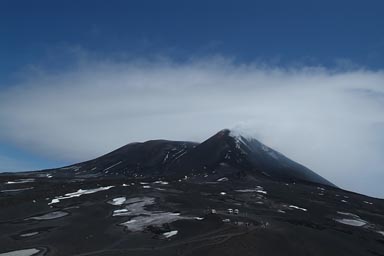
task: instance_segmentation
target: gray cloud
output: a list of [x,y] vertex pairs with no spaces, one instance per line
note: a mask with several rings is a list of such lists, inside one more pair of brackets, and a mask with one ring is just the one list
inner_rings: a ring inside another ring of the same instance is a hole
[[40,72],[26,75],[24,81],[0,93],[0,139],[56,160],[81,161],[98,156],[130,142],[161,138],[177,140],[201,141],[223,128],[236,128],[250,131],[260,140],[313,170],[344,188],[375,196],[384,197],[384,190],[381,183],[384,179],[383,137],[384,119],[384,71],[372,71],[360,69],[337,71],[320,68],[301,67],[289,69],[253,64],[235,64],[224,58],[207,58],[180,64],[167,60],[156,61],[104,62],[84,62],[71,70],[53,73]]

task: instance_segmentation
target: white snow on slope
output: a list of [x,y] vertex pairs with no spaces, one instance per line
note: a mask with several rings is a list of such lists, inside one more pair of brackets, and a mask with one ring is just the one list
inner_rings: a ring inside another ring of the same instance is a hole
[[173,221],[184,219],[196,219],[192,217],[185,217],[180,215],[180,213],[165,212],[159,211],[153,212],[144,208],[155,203],[155,198],[145,197],[128,198],[124,203],[124,208],[113,211],[113,216],[124,216],[131,217],[131,220],[121,223],[120,225],[124,226],[129,230],[134,232],[137,231],[143,231],[147,227],[151,225],[154,226],[160,226],[166,223],[175,222]]
[[291,208],[301,210],[306,212],[308,210],[304,208],[302,208],[294,205],[290,205],[287,207]]
[[32,232],[28,233],[24,233],[19,236],[21,237],[29,237],[34,236],[39,234],[39,232]]
[[267,190],[266,192],[262,186],[256,186],[255,188],[245,189],[235,190],[236,192],[245,193],[258,193],[267,194]]
[[31,249],[27,249],[12,251],[4,253],[0,253],[0,256],[31,256],[35,255],[40,252],[40,250],[33,248]]
[[249,142],[253,145],[259,145],[260,144],[259,148],[273,158],[277,160],[279,160],[279,155],[282,155],[265,145],[260,142],[256,139],[257,136],[256,136],[251,133],[247,131],[243,131],[238,129],[231,129],[229,135],[230,136],[234,139],[236,144],[236,148],[241,149],[241,145],[245,146],[249,148],[250,148]]
[[358,215],[346,212],[340,212],[339,210],[338,214],[341,215],[346,216],[342,218],[334,218],[335,221],[346,225],[354,226],[359,227],[364,226],[369,223],[368,222],[360,218]]
[[150,212],[143,208],[145,207],[145,206],[154,204],[155,203],[155,199],[154,198],[146,197],[135,197],[137,198],[132,198],[125,200],[124,204],[125,204],[123,209],[118,209],[113,212],[113,216],[130,216],[144,214],[150,214]]
[[6,182],[6,184],[19,184],[33,182],[36,180],[34,179],[17,179],[19,180],[11,181]]
[[109,204],[117,206],[120,205],[124,204],[125,200],[126,202],[126,197],[117,197],[119,198],[115,198],[110,201],[108,201]]
[[122,163],[122,161],[119,162],[114,164],[110,166],[103,170],[103,172],[105,172],[114,167]]
[[79,189],[78,191],[70,193],[68,193],[63,196],[55,197],[57,198],[53,199],[52,200],[48,205],[49,205],[61,202],[60,201],[60,200],[71,199],[69,198],[79,197],[83,195],[95,193],[101,191],[107,190],[115,186],[109,186],[105,187],[101,187],[93,189],[85,189],[87,190]]
[[176,230],[172,231],[163,233],[163,237],[164,236],[167,238],[169,238],[173,236],[177,235],[178,231]]
[[119,224],[124,226],[129,230],[134,232],[137,231],[143,231],[146,227],[151,226],[161,226],[166,223],[170,223],[175,221],[178,220],[185,219],[189,219],[188,217],[184,217],[177,215],[179,214],[174,214],[167,212],[163,212],[159,213],[150,213],[152,214],[146,216],[141,215],[141,216],[134,217],[129,221]]
[[164,181],[156,181],[152,183],[154,183],[155,184],[166,185],[170,184],[168,182]]
[[343,224],[348,225],[354,226],[358,226],[358,227],[366,225],[367,223],[366,221],[359,219],[350,219],[343,218],[339,219],[335,219],[335,221],[336,221]]

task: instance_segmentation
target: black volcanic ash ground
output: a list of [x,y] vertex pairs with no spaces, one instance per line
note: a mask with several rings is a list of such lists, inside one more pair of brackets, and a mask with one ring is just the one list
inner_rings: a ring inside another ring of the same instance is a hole
[[25,255],[337,255],[384,255],[384,204],[382,200],[342,190],[318,175],[255,140],[231,136],[230,131],[224,130],[202,143],[159,141],[131,144],[97,159],[58,169],[24,173],[0,175],[0,256]]

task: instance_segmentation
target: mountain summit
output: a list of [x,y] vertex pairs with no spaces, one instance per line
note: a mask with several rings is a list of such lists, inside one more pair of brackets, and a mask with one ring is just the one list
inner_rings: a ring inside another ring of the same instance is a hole
[[212,256],[256,255],[275,256],[281,255],[296,256],[320,255],[335,256],[343,255],[360,256],[384,255],[384,200],[369,197],[338,188],[317,174],[249,136],[225,129],[201,143],[178,141],[154,140],[141,143],[131,143],[96,159],[57,169],[20,173],[4,173],[0,175],[0,256],[20,255],[33,256],[66,256],[127,255],[142,256],[146,255],[173,256],[185,255]]
[[241,178],[245,179],[254,177],[263,178],[286,182],[297,182],[312,183],[330,186],[336,186],[324,178],[307,168],[291,160],[282,154],[272,149],[253,138],[230,130],[226,129],[220,131],[202,143],[180,141],[154,140],[141,143],[131,143],[96,159],[63,168],[43,171],[45,173],[55,176],[75,176],[80,178],[114,176],[149,178],[165,177],[172,178],[192,177],[197,180],[206,179],[210,176],[215,178],[224,175],[234,178]]

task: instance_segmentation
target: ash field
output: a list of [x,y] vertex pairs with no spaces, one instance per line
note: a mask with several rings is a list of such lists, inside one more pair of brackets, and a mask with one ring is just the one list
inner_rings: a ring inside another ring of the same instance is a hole
[[141,143],[132,143],[96,159],[56,169],[18,173],[0,173],[0,256],[65,255],[77,256],[96,255],[336,255],[384,255],[384,200],[369,197],[340,189],[334,184],[310,170],[256,140],[228,130],[222,130],[202,143],[158,140]]

